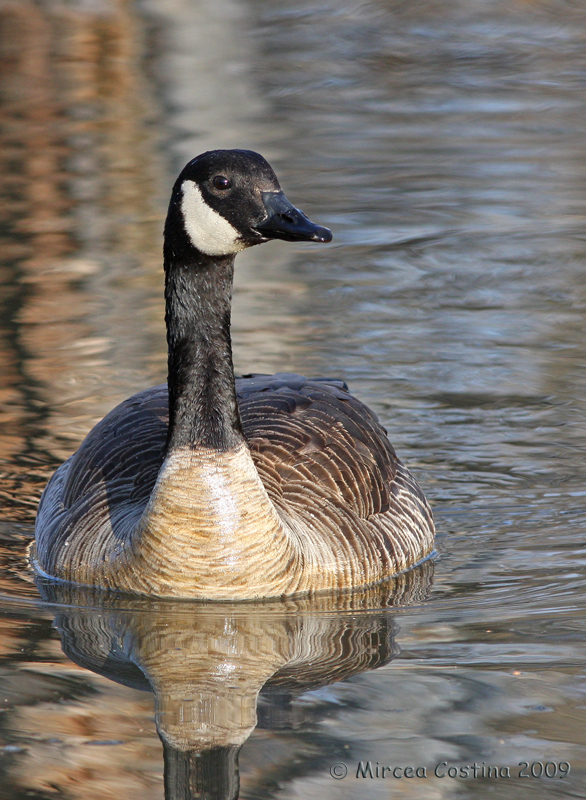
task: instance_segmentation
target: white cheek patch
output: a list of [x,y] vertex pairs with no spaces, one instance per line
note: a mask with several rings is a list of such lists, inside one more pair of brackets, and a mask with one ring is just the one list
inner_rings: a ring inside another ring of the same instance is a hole
[[245,249],[246,245],[239,241],[240,236],[237,230],[223,217],[211,208],[205,201],[198,186],[192,181],[187,180],[182,185],[182,210],[185,228],[194,246],[201,252],[211,256],[216,256],[233,254]]

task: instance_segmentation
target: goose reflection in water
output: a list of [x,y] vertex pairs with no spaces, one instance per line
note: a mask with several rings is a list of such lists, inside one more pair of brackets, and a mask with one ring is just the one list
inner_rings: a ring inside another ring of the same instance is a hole
[[238,751],[257,725],[257,708],[262,728],[283,730],[294,726],[292,699],[303,693],[384,665],[398,654],[392,608],[424,600],[431,584],[434,563],[428,562],[373,589],[340,595],[253,603],[195,603],[131,598],[73,586],[38,582],[44,600],[61,605],[54,619],[66,655],[77,664],[118,683],[155,693],[155,724],[164,748],[165,800],[231,800],[239,796]]

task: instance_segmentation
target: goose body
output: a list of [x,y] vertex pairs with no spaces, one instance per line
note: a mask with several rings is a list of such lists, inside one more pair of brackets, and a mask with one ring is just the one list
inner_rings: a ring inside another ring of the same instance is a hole
[[312,223],[287,201],[269,164],[255,152],[234,150],[206,152],[187,164],[174,185],[165,228],[166,317],[169,349],[169,383],[136,394],[116,407],[88,435],[77,452],[56,471],[42,496],[37,516],[34,564],[41,573],[73,583],[164,597],[247,599],[368,586],[425,560],[433,550],[434,527],[428,504],[413,477],[397,457],[375,414],[351,395],[342,380],[309,379],[296,374],[254,375],[234,379],[230,339],[230,306],[234,258],[241,249],[275,238],[296,241],[330,241],[331,232]]

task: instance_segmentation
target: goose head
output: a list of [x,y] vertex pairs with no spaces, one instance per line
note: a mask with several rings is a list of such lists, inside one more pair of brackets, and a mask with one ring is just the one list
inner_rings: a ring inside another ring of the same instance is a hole
[[188,163],[180,174],[173,189],[166,229],[166,240],[172,240],[177,248],[182,244],[210,257],[220,257],[233,255],[247,248],[271,240],[329,242],[333,236],[329,230],[312,222],[287,199],[272,168],[260,154],[246,150],[216,150],[201,154]]

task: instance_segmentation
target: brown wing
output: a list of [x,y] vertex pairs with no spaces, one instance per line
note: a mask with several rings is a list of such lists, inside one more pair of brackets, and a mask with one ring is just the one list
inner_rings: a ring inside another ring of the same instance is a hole
[[36,523],[36,546],[39,561],[49,574],[55,574],[55,565],[64,552],[64,546],[75,548],[76,555],[89,561],[101,558],[103,552],[115,551],[122,543],[140,517],[149,498],[164,457],[168,420],[167,385],[161,385],[135,395],[117,406],[92,429],[75,454],[58,469],[49,482],[41,498]]
[[270,492],[294,502],[298,494],[319,493],[321,501],[332,500],[343,505],[358,517],[364,519],[388,510],[390,503],[390,485],[396,473],[396,456],[383,428],[370,410],[351,395],[342,380],[308,379],[298,375],[279,374],[274,376],[247,376],[238,383],[238,397],[244,431],[259,470]]
[[107,482],[110,491],[121,499],[145,503],[150,495],[163,460],[168,426],[168,396],[166,383],[135,394],[117,406],[92,429],[70,461],[68,476],[63,488],[62,501],[65,507],[69,507],[101,481]]
[[238,388],[243,425],[258,472],[269,495],[285,520],[305,535],[317,534],[316,547],[319,541],[335,543],[340,564],[350,571],[344,579],[352,586],[352,569],[357,573],[369,566],[373,580],[402,571],[425,558],[433,548],[434,526],[427,501],[412,475],[397,458],[384,430],[373,413],[351,395],[342,381],[307,379],[301,376],[284,374],[272,376],[249,376]]

